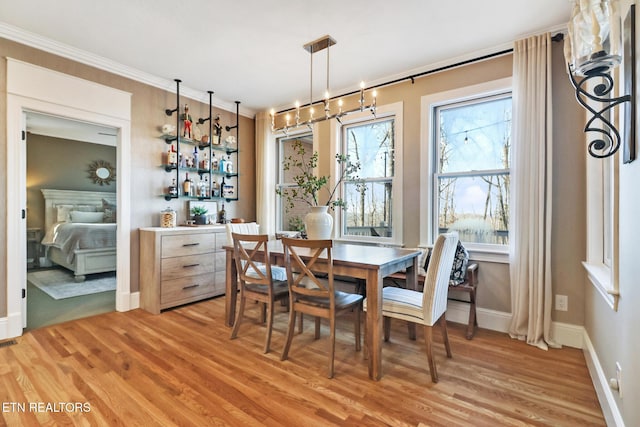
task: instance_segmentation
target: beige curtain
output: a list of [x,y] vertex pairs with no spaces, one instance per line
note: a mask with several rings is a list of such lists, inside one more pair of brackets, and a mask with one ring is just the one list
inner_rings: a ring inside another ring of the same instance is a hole
[[255,141],[256,145],[256,219],[260,227],[260,232],[264,234],[275,235],[275,223],[276,199],[275,188],[276,166],[276,147],[275,138],[271,130],[271,120],[268,112],[261,112],[256,115],[255,125],[256,129]]
[[511,336],[543,349],[556,346],[550,336],[552,300],[551,265],[550,257],[552,198],[552,172],[551,43],[550,33],[519,40],[515,44],[513,59],[513,114],[511,206],[510,223],[510,273],[512,297],[512,318],[509,331]]

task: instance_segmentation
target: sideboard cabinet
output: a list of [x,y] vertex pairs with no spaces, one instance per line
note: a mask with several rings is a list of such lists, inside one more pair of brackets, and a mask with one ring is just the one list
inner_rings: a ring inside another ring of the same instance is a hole
[[198,227],[184,227],[168,228],[152,227],[140,229],[140,303],[142,308],[154,314],[159,314],[161,310],[224,294],[225,290],[225,251],[221,248],[226,242],[226,231],[224,226],[200,226]]

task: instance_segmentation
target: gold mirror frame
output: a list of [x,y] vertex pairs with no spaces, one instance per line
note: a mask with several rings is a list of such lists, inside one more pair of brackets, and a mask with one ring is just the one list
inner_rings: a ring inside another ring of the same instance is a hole
[[112,181],[114,181],[116,176],[115,169],[108,161],[98,160],[91,163],[88,170],[89,174],[89,178],[92,179],[95,184],[104,185],[110,185]]

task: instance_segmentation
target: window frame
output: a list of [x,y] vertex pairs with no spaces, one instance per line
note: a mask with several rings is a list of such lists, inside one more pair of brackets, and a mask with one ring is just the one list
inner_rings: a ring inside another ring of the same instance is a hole
[[[428,247],[432,246],[436,236],[438,216],[436,211],[437,205],[437,193],[435,137],[436,116],[435,112],[436,108],[447,105],[478,100],[508,93],[512,96],[512,78],[508,77],[474,85],[422,96],[420,115],[421,120],[420,151],[420,212],[426,212],[426,215],[420,215],[420,241],[419,246]],[[509,263],[509,246],[492,244],[468,244],[468,249],[471,257],[475,260],[502,263]],[[509,173],[514,174],[511,168]]]
[[[403,246],[403,240],[403,176],[403,102],[399,102],[377,106],[375,119],[370,111],[366,110],[361,113],[353,113],[342,119],[342,124],[337,124],[333,120],[331,133],[333,141],[332,147],[333,151],[331,155],[332,159],[339,153],[343,153],[345,144],[344,133],[347,127],[374,121],[382,121],[393,117],[394,123],[394,175],[391,180],[392,186],[392,198],[394,202],[391,213],[392,223],[392,237],[377,236],[363,236],[343,235],[343,228],[344,218],[343,207],[337,210],[334,217],[334,234],[338,240],[356,243],[380,244],[392,246]],[[333,161],[331,167],[331,177],[337,176],[337,162]],[[339,188],[341,198],[344,194],[344,183]]]
[[[283,140],[295,139],[308,136],[313,139],[313,150],[315,151],[316,143],[313,130],[310,130],[306,128],[301,128],[286,134],[282,133],[275,135],[275,151],[276,173],[274,187],[274,191],[279,188],[292,187],[291,183],[288,185],[281,183],[281,179],[283,174],[282,167],[284,154],[282,148],[282,144]],[[275,199],[275,229],[277,233],[285,232],[284,227],[282,222],[284,217],[283,206],[281,196],[276,194]]]

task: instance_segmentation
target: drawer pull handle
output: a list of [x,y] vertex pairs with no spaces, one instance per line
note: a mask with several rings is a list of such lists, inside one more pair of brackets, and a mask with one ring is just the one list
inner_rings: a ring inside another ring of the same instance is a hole
[[187,244],[183,244],[183,247],[197,246],[201,243],[189,243]]
[[189,268],[196,267],[200,265],[199,263],[195,263],[197,264],[184,265],[183,268]]
[[195,284],[191,285],[183,287],[183,291],[184,290],[195,288],[201,286],[198,284]]

